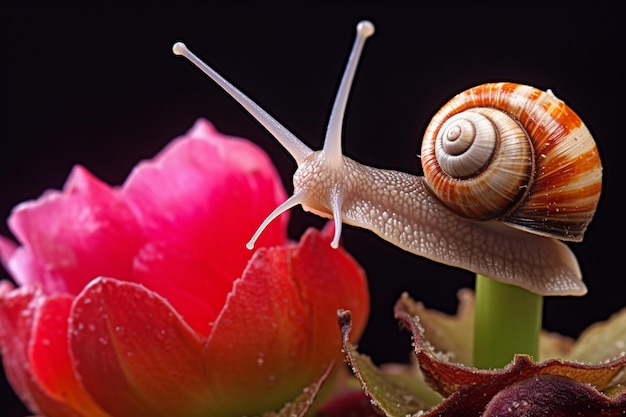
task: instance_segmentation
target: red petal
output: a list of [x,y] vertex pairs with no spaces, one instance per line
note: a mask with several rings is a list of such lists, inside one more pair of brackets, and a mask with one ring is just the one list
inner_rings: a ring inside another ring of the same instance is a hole
[[[336,327],[336,310],[341,307],[354,308],[359,318],[359,332],[363,327],[368,309],[368,299],[365,281],[362,271],[344,251],[330,248],[330,238],[322,238],[317,231],[310,229],[297,247],[283,247],[258,250],[246,269],[242,279],[237,281],[209,339],[206,350],[206,363],[212,385],[227,402],[231,415],[249,415],[277,409],[286,401],[294,397],[332,361],[340,360],[340,337]],[[250,400],[246,403],[232,401],[243,393]]]
[[[117,192],[98,180],[85,169],[77,165],[68,179],[63,192],[49,191],[38,200],[24,203],[16,207],[9,220],[9,225],[16,236],[24,245],[22,258],[8,265],[16,280],[22,284],[39,282],[48,293],[65,291],[75,295],[93,278],[103,275],[111,275],[120,278],[130,277],[132,257],[143,240],[135,218]],[[35,259],[38,266],[33,266]]]
[[98,403],[111,414],[117,417],[165,416],[180,415],[191,416],[220,415],[207,405],[212,399],[204,378],[204,370],[202,366],[202,351],[204,339],[197,336],[163,298],[137,284],[108,279],[98,279],[89,284],[75,301],[71,314],[70,347],[78,374],[87,390]]
[[68,320],[73,298],[62,294],[45,298],[37,310],[36,319],[30,342],[30,355],[31,371],[42,389],[52,398],[60,402],[68,404],[82,415],[93,417],[109,416],[97,406],[86,392],[78,380],[73,368],[72,360],[69,353],[68,338]]
[[[303,375],[301,369],[310,339],[307,313],[302,306],[298,289],[292,280],[289,258],[291,250],[284,247],[257,250],[245,271],[242,279],[237,281],[222,313],[219,317],[208,341],[205,352],[205,361],[209,379],[216,392],[216,401],[222,401],[221,407],[227,415],[256,415],[271,410],[278,410],[286,402],[296,397],[301,391],[316,375]],[[247,401],[236,401],[244,395]]]
[[15,391],[28,408],[35,413],[48,416],[79,417],[77,413],[68,406],[48,396],[41,388],[31,372],[28,350],[33,326],[37,310],[43,301],[42,293],[33,287],[23,287],[0,297],[0,344],[4,368],[8,379]]
[[312,335],[324,343],[314,343],[309,346],[310,359],[305,362],[313,365],[322,358],[333,357],[339,360],[343,357],[341,353],[341,334],[336,326],[338,309],[350,310],[352,314],[352,332],[349,339],[353,342],[359,339],[365,327],[369,312],[369,295],[365,273],[352,257],[342,249],[333,249],[330,245],[334,231],[333,227],[326,227],[321,235],[314,229],[309,229],[302,238],[293,261],[294,278],[299,288],[303,305],[309,308],[308,322],[310,323]]
[[[286,197],[279,177],[266,154],[249,141],[224,136],[216,132],[207,121],[200,120],[188,134],[172,142],[154,160],[140,163],[130,175],[123,187],[123,192],[134,205],[137,213],[151,241],[164,242],[195,256],[209,259],[223,268],[232,280],[240,275],[252,254],[244,246],[261,222]],[[258,246],[283,244],[286,239],[287,218],[283,216],[265,230]]]
[[0,346],[2,350],[2,358],[6,374],[13,388],[22,400],[32,409],[36,410],[35,403],[30,391],[30,387],[33,382],[29,371],[27,358],[27,348],[30,337],[34,312],[36,308],[34,301],[37,293],[33,287],[19,289],[3,295],[0,299]]
[[207,337],[212,328],[213,323],[223,308],[227,296],[232,289],[234,276],[228,276],[224,269],[224,264],[220,262],[209,262],[205,259],[197,258],[179,248],[169,245],[151,243],[142,248],[135,261],[134,280],[139,283],[143,284],[149,289],[163,296],[184,319],[186,323],[203,336]]

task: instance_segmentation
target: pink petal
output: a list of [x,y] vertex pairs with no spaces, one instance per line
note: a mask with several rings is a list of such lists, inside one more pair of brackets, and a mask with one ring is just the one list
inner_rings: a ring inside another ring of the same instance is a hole
[[43,263],[36,259],[29,247],[18,247],[13,253],[6,265],[7,269],[18,283],[23,286],[28,285],[37,286],[45,289],[48,294],[67,292],[67,286],[65,281],[46,271]]
[[10,281],[6,280],[0,280],[0,298],[2,298],[8,295],[10,291],[11,293],[15,288],[14,284]]
[[10,240],[0,235],[0,261],[5,268],[6,269],[9,260],[17,248],[16,244]]
[[[188,134],[175,140],[152,160],[140,163],[130,175],[123,187],[123,193],[133,204],[150,240],[175,246],[193,256],[206,258],[217,264],[233,279],[240,275],[250,257],[245,245],[262,221],[286,197],[279,177],[266,154],[249,141],[224,136],[216,132],[207,121],[199,120]],[[258,246],[281,244],[285,242],[287,217],[275,221],[263,234]]]
[[[22,285],[37,285],[45,280],[46,275],[42,266],[34,257],[30,249],[18,246],[10,240],[0,236],[0,259],[5,269]],[[49,281],[46,287],[49,293],[64,291],[66,287],[64,282],[60,281]]]
[[211,331],[213,323],[224,306],[226,298],[232,289],[234,276],[229,276],[228,267],[222,262],[210,262],[204,257],[198,258],[178,247],[162,244],[151,243],[142,248],[135,261],[134,268],[134,281],[144,285],[149,289],[163,296],[182,317],[188,325],[201,335],[207,337]]
[[[278,409],[286,401],[294,397],[333,361],[341,362],[341,338],[336,326],[336,310],[341,307],[354,309],[359,318],[359,333],[363,329],[369,306],[363,270],[343,251],[330,248],[330,236],[320,236],[318,231],[309,229],[298,246],[280,247],[257,250],[241,278],[237,281],[207,343],[205,362],[212,385],[229,404],[224,404],[232,415],[250,415]],[[248,403],[231,401],[243,392],[247,393]]]
[[167,416],[180,415],[190,416],[220,415],[208,406],[212,399],[205,381],[202,360],[203,339],[197,336],[163,298],[137,284],[102,278],[94,281],[78,296],[71,311],[70,346],[77,372],[83,384],[94,400],[115,417]]
[[98,180],[85,169],[77,165],[71,173],[63,192],[48,191],[39,200],[23,203],[16,208],[9,219],[10,227],[24,247],[24,253],[12,265],[13,257],[8,265],[18,282],[23,284],[39,282],[47,293],[63,291],[76,295],[91,279],[101,275],[110,275],[122,278],[130,278],[132,258],[143,239],[135,218],[117,192]]

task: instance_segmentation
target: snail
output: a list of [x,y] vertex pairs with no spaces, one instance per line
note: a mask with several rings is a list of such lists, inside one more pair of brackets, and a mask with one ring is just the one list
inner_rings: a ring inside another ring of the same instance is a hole
[[334,219],[335,230],[332,247],[339,246],[342,223],[368,229],[389,242],[409,252],[449,265],[462,268],[498,281],[519,286],[541,295],[581,295],[587,292],[576,257],[563,241],[580,241],[598,205],[602,181],[602,168],[598,150],[588,129],[577,115],[552,93],[513,83],[489,83],[472,88],[455,96],[436,113],[425,131],[421,153],[424,176],[365,166],[343,155],[341,147],[342,121],[350,88],[365,41],[375,31],[372,22],[362,21],[357,26],[357,35],[332,110],[322,151],[313,151],[249,98],[202,61],[180,41],[173,46],[173,52],[188,59],[226,91],[278,140],[298,164],[293,178],[294,194],[267,217],[248,244],[251,249],[257,237],[273,219],[296,205],[321,216]]

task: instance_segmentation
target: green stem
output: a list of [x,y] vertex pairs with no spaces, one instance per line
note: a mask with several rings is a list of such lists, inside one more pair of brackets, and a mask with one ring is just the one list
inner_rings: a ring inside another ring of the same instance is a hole
[[537,360],[542,317],[543,297],[522,288],[498,282],[477,274],[476,287],[476,300],[474,346],[474,365],[479,368],[487,369],[492,368],[501,368],[510,362],[516,353],[528,354]]

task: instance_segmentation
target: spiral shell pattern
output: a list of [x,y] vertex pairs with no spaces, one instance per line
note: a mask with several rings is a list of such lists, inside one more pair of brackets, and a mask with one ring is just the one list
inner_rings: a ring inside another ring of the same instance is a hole
[[492,83],[474,87],[455,96],[436,113],[426,130],[422,145],[421,158],[426,180],[436,196],[452,210],[463,216],[480,220],[497,219],[540,235],[555,237],[564,240],[580,241],[597,208],[602,185],[602,168],[598,150],[590,133],[582,121],[566,104],[550,93],[528,86],[511,83]]

